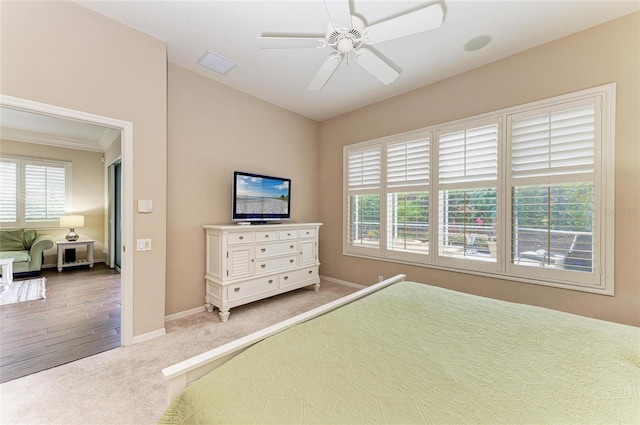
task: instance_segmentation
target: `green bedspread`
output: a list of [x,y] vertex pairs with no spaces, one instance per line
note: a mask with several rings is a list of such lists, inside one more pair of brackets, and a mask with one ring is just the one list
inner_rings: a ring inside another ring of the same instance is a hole
[[166,424],[544,424],[602,424],[619,423],[640,424],[640,329],[536,307],[484,298],[411,282],[401,282],[323,316],[294,327],[260,342],[195,383],[173,400],[159,423]]

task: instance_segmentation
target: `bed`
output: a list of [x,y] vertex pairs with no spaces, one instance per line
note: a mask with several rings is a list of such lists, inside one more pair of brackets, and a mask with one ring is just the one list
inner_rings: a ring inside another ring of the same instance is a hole
[[163,370],[172,401],[160,420],[160,424],[303,424],[480,423],[535,424],[546,423],[577,424],[640,423],[640,329],[542,308],[485,298],[404,280],[404,275],[399,275],[316,309]]

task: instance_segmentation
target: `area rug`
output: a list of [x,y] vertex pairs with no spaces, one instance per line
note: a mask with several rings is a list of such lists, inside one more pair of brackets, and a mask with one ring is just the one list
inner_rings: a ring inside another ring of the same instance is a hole
[[45,298],[45,286],[46,278],[42,277],[38,278],[20,281],[15,281],[7,287],[3,286],[2,291],[0,294],[0,305],[12,304],[16,303],[41,299]]

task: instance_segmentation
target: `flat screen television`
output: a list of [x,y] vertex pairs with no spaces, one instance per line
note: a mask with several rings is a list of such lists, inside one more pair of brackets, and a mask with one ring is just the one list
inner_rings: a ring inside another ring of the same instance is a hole
[[235,171],[233,177],[233,193],[232,218],[234,222],[250,222],[254,224],[290,220],[290,196],[291,180],[287,178],[276,177],[238,171]]

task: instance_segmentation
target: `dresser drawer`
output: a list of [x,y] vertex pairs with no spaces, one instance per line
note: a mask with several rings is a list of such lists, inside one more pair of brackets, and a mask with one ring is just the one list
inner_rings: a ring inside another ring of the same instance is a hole
[[284,240],[297,239],[298,235],[298,230],[296,229],[289,229],[285,230],[280,230],[279,233],[279,238],[280,240]]
[[255,241],[255,237],[254,232],[234,232],[228,234],[227,243],[230,245],[235,244],[246,243],[250,243]]
[[283,273],[280,274],[280,288],[306,281],[316,279],[318,276],[318,267],[315,266],[307,268]]
[[255,268],[255,275],[261,274],[268,273],[289,268],[296,267],[298,263],[298,255],[293,255],[295,256],[290,256],[256,261]]
[[286,242],[266,243],[262,243],[256,244],[256,259],[290,254],[289,255],[297,254],[298,250],[298,245],[297,241],[284,241]]
[[314,228],[301,228],[299,231],[300,238],[315,238],[316,236],[316,229]]
[[257,242],[270,241],[274,241],[278,240],[278,232],[275,230],[272,230],[268,231],[259,231],[255,232],[255,241]]
[[238,284],[229,286],[226,288],[227,292],[227,301],[233,301],[268,292],[278,288],[278,275],[255,279]]

